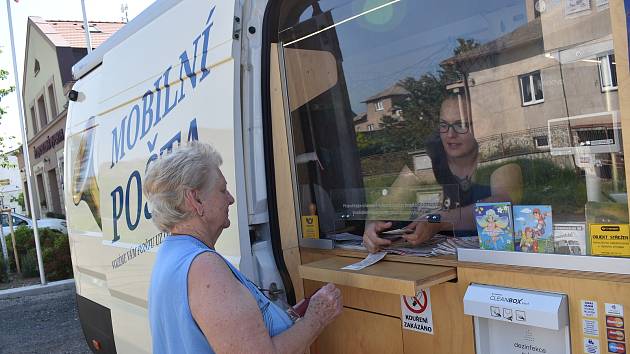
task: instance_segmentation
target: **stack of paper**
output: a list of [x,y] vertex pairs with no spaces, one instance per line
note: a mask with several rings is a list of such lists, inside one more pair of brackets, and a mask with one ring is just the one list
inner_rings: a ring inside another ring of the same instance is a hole
[[[386,237],[393,241],[391,245],[381,250],[390,254],[415,256],[426,257],[442,255],[455,255],[457,252],[457,248],[479,248],[478,236],[466,237],[449,237],[437,234],[430,241],[419,246],[413,246],[399,236],[395,238],[393,234]],[[340,233],[342,234],[328,235],[328,238],[335,240],[335,247],[343,249],[365,251],[366,249],[362,244],[362,236],[346,233]]]

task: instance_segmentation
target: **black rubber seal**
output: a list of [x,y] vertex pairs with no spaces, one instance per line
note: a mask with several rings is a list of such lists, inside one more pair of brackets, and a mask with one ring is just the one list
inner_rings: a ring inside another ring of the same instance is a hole
[[270,63],[271,43],[277,41],[278,21],[280,0],[271,0],[268,4],[265,12],[262,31],[261,74],[262,112],[263,140],[264,144],[265,166],[269,222],[274,259],[284,285],[287,301],[292,305],[296,305],[296,299],[292,281],[289,274],[283,255],[279,224],[277,196],[275,182],[275,170],[273,148],[272,123],[270,88]]

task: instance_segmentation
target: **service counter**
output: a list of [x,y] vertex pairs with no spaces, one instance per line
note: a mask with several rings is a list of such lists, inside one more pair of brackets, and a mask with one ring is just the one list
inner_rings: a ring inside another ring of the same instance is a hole
[[[359,271],[340,270],[345,266],[365,257],[365,253],[341,250],[323,250],[300,248],[302,264],[299,268],[306,296],[310,295],[327,282],[335,283],[342,290],[344,302],[344,313],[324,332],[311,347],[311,353],[475,353],[475,334],[473,317],[464,313],[464,297],[470,284],[481,284],[508,288],[533,290],[567,295],[571,353],[593,352],[608,353],[607,307],[613,304],[630,308],[630,275],[483,263],[458,261],[455,256],[426,258],[418,257],[388,256],[378,263]],[[400,296],[420,294],[423,289],[428,289],[432,324],[431,334],[406,329],[402,318],[404,306]],[[625,334],[624,324],[614,323],[609,327],[616,335]],[[521,347],[519,353],[539,353],[542,348],[534,347]],[[514,342],[514,348],[506,348],[505,353],[512,353],[522,342]],[[622,313],[612,317],[624,318]],[[616,341],[628,345],[625,337],[622,342]],[[599,338],[599,343],[593,342],[594,338]]]

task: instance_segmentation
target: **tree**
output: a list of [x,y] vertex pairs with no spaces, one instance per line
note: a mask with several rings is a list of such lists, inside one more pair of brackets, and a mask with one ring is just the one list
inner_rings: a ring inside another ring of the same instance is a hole
[[[0,69],[0,125],[4,114],[7,113],[1,104],[2,104],[2,99],[15,90],[13,86],[4,87],[2,82],[7,79],[9,72],[1,68]],[[15,166],[9,161],[7,150],[7,143],[13,139],[13,137],[8,137],[0,136],[0,168],[10,168]]]
[[21,209],[25,211],[26,209],[24,197],[24,192],[20,192],[20,194],[16,197],[11,197],[11,202],[17,202]]
[[[446,85],[465,79],[465,74],[457,64],[442,63],[436,73],[428,72],[421,74],[419,78],[408,77],[398,82],[400,86],[407,90],[409,94],[406,99],[395,106],[394,111],[398,110],[402,112],[402,117],[387,116],[381,117],[380,130],[361,135],[361,140],[358,146],[362,156],[378,153],[383,153],[418,150],[423,148],[426,140],[436,128],[439,121],[439,113],[442,102],[448,93],[446,89]],[[458,45],[453,50],[454,56],[459,56],[480,46],[480,43],[473,39],[457,38]]]

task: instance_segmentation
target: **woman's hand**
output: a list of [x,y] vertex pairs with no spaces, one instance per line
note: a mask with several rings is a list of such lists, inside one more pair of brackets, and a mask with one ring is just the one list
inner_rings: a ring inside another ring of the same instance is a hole
[[304,316],[305,319],[309,319],[316,323],[321,330],[331,323],[335,318],[341,314],[343,306],[342,301],[341,291],[331,283],[328,283],[317,291],[310,299],[309,305]]
[[378,236],[379,233],[388,229],[391,228],[392,224],[391,222],[376,221],[368,221],[365,228],[363,238],[363,243],[370,253],[374,253],[379,251],[383,247],[391,245],[391,240],[383,239]]
[[413,233],[405,234],[402,237],[408,242],[415,246],[419,245],[430,240],[434,235],[441,231],[442,231],[443,225],[442,223],[430,223],[426,221],[414,221],[405,228],[413,231]]

